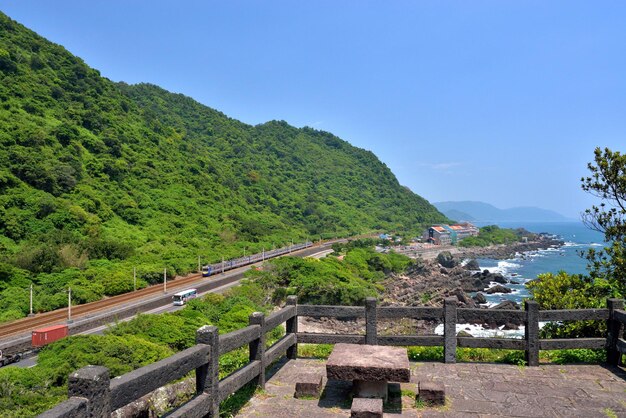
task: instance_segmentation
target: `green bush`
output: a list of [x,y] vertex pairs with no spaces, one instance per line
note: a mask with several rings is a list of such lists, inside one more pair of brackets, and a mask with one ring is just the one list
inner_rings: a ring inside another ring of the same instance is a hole
[[[525,285],[531,291],[534,299],[539,303],[540,309],[548,310],[559,309],[571,309],[602,308],[606,307],[606,298],[614,296],[614,290],[609,281],[602,279],[594,279],[581,275],[571,275],[561,271],[556,274],[550,273],[541,274],[534,280]],[[558,323],[554,322],[546,324],[541,330],[541,337],[549,338],[603,337],[606,330],[605,321],[564,321]]]

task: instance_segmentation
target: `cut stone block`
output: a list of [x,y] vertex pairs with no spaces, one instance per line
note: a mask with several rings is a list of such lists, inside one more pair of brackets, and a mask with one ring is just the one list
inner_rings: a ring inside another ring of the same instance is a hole
[[335,345],[326,365],[327,377],[334,380],[352,381],[354,380],[375,381],[409,382],[410,378],[409,362],[406,348],[385,346],[350,344],[339,343]]
[[322,387],[322,382],[323,376],[320,374],[308,373],[298,374],[296,381],[294,397],[296,398],[309,397],[313,397],[318,398],[320,395]]
[[429,381],[425,382],[420,381],[418,385],[418,392],[417,399],[423,402],[428,405],[434,406],[445,405],[445,389],[443,384]]
[[354,398],[352,402],[351,411],[351,418],[383,418],[383,403],[382,399]]
[[372,381],[355,380],[353,383],[353,392],[357,398],[380,398],[387,402],[388,398],[388,383],[385,381]]

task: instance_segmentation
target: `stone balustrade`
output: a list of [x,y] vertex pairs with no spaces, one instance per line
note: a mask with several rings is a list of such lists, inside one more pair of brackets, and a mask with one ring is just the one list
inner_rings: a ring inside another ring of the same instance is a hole
[[[403,346],[444,346],[444,362],[455,363],[457,347],[517,349],[525,351],[528,366],[538,366],[540,350],[584,348],[607,349],[607,363],[618,365],[622,353],[626,353],[626,342],[623,338],[626,319],[623,300],[609,298],[606,309],[550,310],[540,311],[536,302],[526,300],[524,311],[457,308],[456,298],[445,299],[443,308],[421,307],[377,307],[375,298],[368,298],[364,307],[298,305],[295,296],[290,296],[284,308],[268,316],[257,312],[250,315],[248,327],[221,335],[215,326],[204,326],[196,332],[196,345],[160,361],[113,379],[109,379],[109,370],[100,366],[87,366],[71,374],[68,381],[69,399],[39,416],[44,418],[109,417],[111,412],[170,382],[181,378],[195,369],[196,396],[168,415],[174,417],[219,417],[219,403],[254,379],[262,389],[265,384],[265,369],[285,354],[289,360],[297,358],[297,343],[348,343]],[[575,320],[601,320],[607,322],[607,338],[540,339],[539,334],[539,321],[569,321]],[[524,322],[525,339],[456,337],[456,324],[474,321],[486,322],[514,319]],[[304,333],[298,331],[298,316],[346,318],[365,318],[365,334],[338,334]],[[378,319],[402,319],[403,318],[444,321],[444,336],[406,335],[378,336]],[[245,346],[249,347],[249,363],[223,379],[219,379],[219,356]],[[265,334],[285,322],[287,334],[266,350]]]

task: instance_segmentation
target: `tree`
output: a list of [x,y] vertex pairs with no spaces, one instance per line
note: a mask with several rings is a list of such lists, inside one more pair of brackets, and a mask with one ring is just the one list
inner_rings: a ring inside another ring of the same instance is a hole
[[622,155],[619,151],[614,152],[607,148],[603,150],[595,148],[595,163],[588,164],[591,175],[581,179],[583,190],[601,199],[599,206],[593,206],[583,213],[583,222],[590,228],[603,233],[607,244],[605,248],[599,251],[591,249],[586,253],[586,257],[589,261],[589,270],[591,277],[604,278],[612,284],[617,295],[626,295],[626,155]]
[[[589,262],[587,275],[570,275],[564,272],[542,274],[526,285],[542,309],[565,309],[598,308],[604,307],[608,297],[623,297],[626,293],[626,156],[608,149],[595,148],[595,163],[589,163],[590,176],[581,178],[583,190],[601,199],[598,206],[593,206],[582,214],[583,222],[589,227],[604,234],[606,246],[603,250],[590,249],[584,254]],[[542,337],[604,337],[605,329],[604,321],[565,321],[546,325],[542,330]]]

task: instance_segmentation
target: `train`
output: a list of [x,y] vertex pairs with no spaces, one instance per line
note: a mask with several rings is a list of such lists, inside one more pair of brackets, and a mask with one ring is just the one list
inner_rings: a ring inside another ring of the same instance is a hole
[[310,247],[314,244],[308,240],[307,242],[298,244],[269,251],[265,251],[247,256],[218,263],[202,266],[202,276],[206,277],[251,264],[290,253]]

